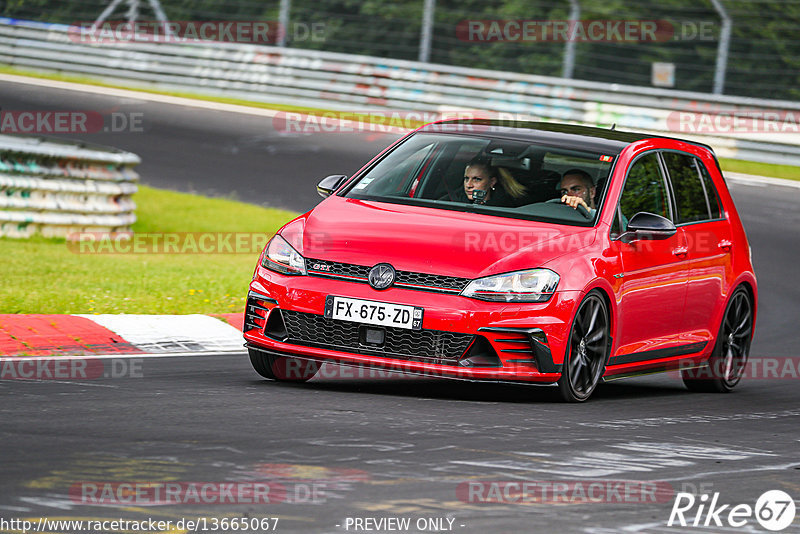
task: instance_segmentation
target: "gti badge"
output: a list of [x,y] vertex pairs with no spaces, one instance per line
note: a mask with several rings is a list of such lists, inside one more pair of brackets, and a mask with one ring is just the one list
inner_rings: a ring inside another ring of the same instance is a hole
[[374,289],[381,290],[386,289],[394,283],[396,274],[394,269],[389,263],[382,263],[374,266],[369,272],[368,279],[369,283]]

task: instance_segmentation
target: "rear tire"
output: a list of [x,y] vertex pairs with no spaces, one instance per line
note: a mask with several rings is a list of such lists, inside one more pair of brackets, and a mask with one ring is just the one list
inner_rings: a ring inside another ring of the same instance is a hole
[[249,348],[248,351],[251,363],[255,371],[260,375],[265,378],[278,381],[291,382],[306,382],[315,376],[320,366],[319,362],[305,360],[294,358],[274,355]]
[[729,301],[716,339],[714,348],[706,366],[701,368],[682,371],[682,379],[689,390],[696,392],[705,392],[726,393],[731,391],[741,379],[748,360],[753,328],[753,306],[747,291],[741,286],[734,291]]
[[558,384],[562,398],[568,402],[584,402],[591,396],[604,372],[610,349],[610,318],[607,305],[598,291],[592,291],[582,300],[573,322],[561,375]]

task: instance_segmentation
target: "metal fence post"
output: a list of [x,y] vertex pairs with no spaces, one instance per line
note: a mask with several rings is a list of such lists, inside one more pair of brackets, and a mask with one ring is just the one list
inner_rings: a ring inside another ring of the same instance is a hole
[[290,16],[291,0],[280,0],[279,13],[279,26],[277,36],[277,46],[282,47],[286,47],[287,41],[287,36]]
[[422,21],[421,36],[419,54],[419,62],[429,62],[430,58],[433,18],[435,7],[435,0],[424,0],[423,16]]
[[570,30],[565,47],[562,74],[562,78],[572,78],[573,76],[575,56],[575,42],[574,38],[575,34],[572,24],[579,23],[580,13],[580,6],[577,0],[569,0],[570,8],[569,20],[571,24]]
[[724,87],[729,45],[732,26],[732,20],[719,0],[710,0],[722,19],[722,25],[717,53],[713,90],[713,94],[722,94]]

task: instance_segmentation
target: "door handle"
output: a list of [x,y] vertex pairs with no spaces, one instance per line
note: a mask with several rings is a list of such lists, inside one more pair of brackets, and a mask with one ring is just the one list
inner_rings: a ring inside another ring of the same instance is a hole
[[680,258],[681,258],[687,255],[688,251],[688,247],[679,247],[674,249],[673,249],[672,253],[676,256]]
[[724,240],[723,240],[718,243],[718,247],[724,252],[730,252],[730,251],[732,247],[732,242],[726,239]]

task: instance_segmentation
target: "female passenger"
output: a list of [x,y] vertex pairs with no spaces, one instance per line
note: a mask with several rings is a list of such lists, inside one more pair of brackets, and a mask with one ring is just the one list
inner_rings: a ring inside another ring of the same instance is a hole
[[486,158],[476,158],[466,166],[464,176],[464,193],[468,202],[483,204],[491,206],[503,206],[510,207],[518,204],[518,200],[525,196],[526,188],[516,180],[506,168],[492,166]]

